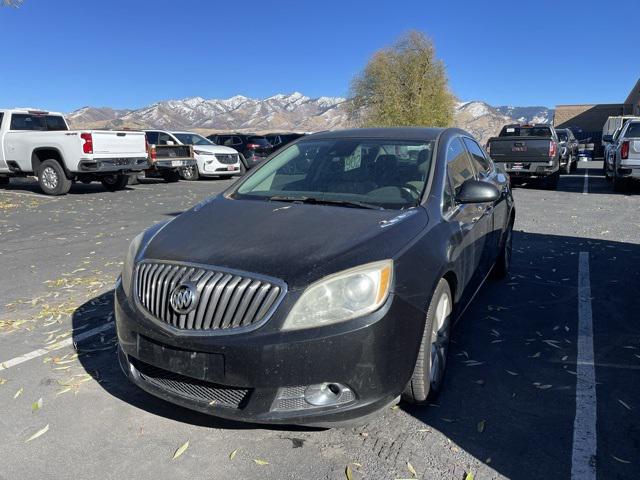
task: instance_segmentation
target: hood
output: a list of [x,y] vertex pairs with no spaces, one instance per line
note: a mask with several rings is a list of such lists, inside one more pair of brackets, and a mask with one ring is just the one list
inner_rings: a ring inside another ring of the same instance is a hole
[[217,145],[194,145],[193,148],[195,150],[200,150],[210,152],[216,154],[237,154],[238,152],[234,149],[229,147]]
[[405,211],[389,210],[377,210],[254,200],[235,200],[219,195],[202,203],[172,220],[147,245],[143,258],[196,263],[245,271],[282,279],[292,289],[304,288],[314,281],[326,275],[359,265],[387,258],[391,258],[427,225],[427,213],[422,207]]

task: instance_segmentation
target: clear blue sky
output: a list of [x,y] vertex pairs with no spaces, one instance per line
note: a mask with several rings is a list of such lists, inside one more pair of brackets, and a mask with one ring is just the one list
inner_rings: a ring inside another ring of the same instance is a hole
[[145,0],[25,0],[22,9],[0,8],[0,106],[31,106],[68,111],[84,106],[140,107],[159,100],[195,96],[221,98],[239,94],[261,98],[277,93],[301,92],[309,96],[341,96],[347,94],[351,77],[363,68],[372,52],[391,43],[406,29],[422,30],[434,40],[439,57],[446,63],[453,92],[462,100],[480,99],[495,105],[553,105],[561,103],[622,102],[640,74],[636,30],[631,19],[638,16],[637,0],[595,1],[495,1],[367,0],[277,1],[244,0],[240,2]]

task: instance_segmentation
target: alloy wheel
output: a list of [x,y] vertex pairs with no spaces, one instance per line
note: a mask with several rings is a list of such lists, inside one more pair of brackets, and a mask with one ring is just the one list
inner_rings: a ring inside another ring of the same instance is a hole
[[451,298],[447,292],[443,292],[438,301],[433,321],[431,341],[431,357],[429,379],[432,385],[440,382],[444,374],[446,366],[447,354],[449,342],[451,308]]
[[48,189],[53,190],[58,186],[59,181],[58,174],[53,167],[46,167],[42,172],[42,182]]

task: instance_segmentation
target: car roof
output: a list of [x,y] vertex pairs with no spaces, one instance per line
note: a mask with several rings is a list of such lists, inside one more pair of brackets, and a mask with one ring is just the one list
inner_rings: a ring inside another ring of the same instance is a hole
[[382,139],[409,140],[435,140],[446,130],[456,131],[462,134],[469,135],[468,133],[458,129],[431,128],[415,127],[391,127],[389,128],[370,128],[352,129],[325,131],[306,136],[305,140],[341,138],[361,138]]

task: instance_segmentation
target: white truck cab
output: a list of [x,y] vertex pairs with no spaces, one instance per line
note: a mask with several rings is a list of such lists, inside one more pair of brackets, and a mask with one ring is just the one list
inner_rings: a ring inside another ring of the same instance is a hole
[[83,130],[69,130],[68,124],[61,113],[27,109],[0,109],[0,186],[8,184],[11,177],[28,176],[36,176],[43,192],[50,195],[62,195],[68,192],[73,182],[78,181],[84,182],[99,181],[110,191],[118,190],[126,187],[131,173],[143,171],[148,165],[147,153],[144,133],[135,131]]

